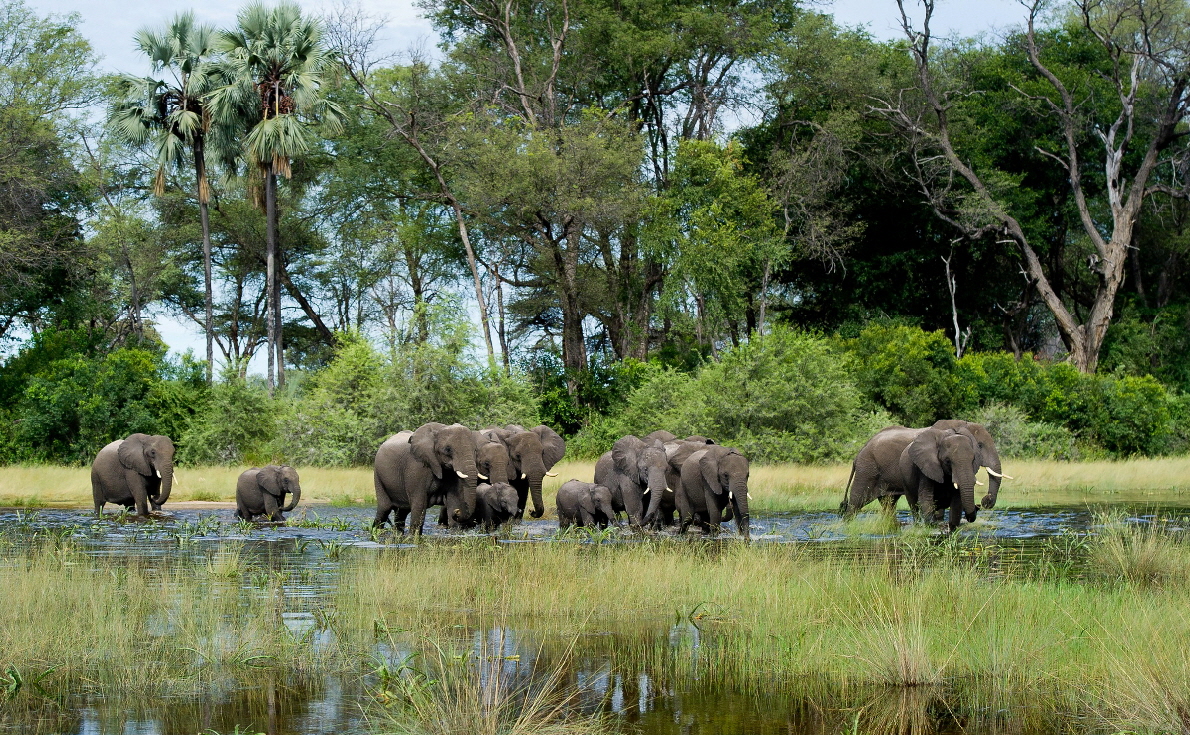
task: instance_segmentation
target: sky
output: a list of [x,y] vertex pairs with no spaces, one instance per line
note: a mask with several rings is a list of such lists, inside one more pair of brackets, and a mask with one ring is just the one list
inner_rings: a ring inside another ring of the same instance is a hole
[[[26,0],[38,12],[61,14],[78,13],[82,19],[81,30],[102,58],[100,66],[102,71],[144,74],[148,71],[132,42],[133,33],[142,26],[163,26],[178,12],[194,9],[200,20],[222,27],[232,25],[243,0],[156,0],[151,3],[135,0]],[[934,34],[970,36],[988,31],[995,32],[1019,24],[1024,16],[1024,10],[1016,0],[939,0],[935,13]],[[369,15],[387,18],[387,28],[380,40],[386,52],[397,52],[415,46],[432,48],[437,41],[431,27],[411,0],[359,0]],[[843,26],[863,26],[877,40],[900,37],[895,0],[817,0],[812,6],[834,15]],[[205,342],[199,326],[164,313],[154,314],[158,331],[170,349],[181,352],[191,348],[200,356],[205,353]],[[336,0],[298,0],[304,8],[317,12],[336,7]]]

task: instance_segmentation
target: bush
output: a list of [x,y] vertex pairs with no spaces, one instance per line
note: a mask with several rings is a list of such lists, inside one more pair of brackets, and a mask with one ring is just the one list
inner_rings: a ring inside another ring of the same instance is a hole
[[927,332],[919,328],[900,324],[874,323],[863,329],[857,338],[846,342],[848,349],[855,358],[855,382],[864,397],[876,408],[885,409],[900,422],[910,426],[926,426],[941,418],[949,418],[954,415],[959,395],[955,372],[954,346],[942,331]]
[[178,454],[178,462],[192,465],[213,464],[233,465],[240,464],[263,464],[269,461],[267,446],[276,434],[275,403],[269,396],[263,380],[255,377],[245,380],[230,370],[210,391],[208,400],[183,436]]
[[995,439],[998,452],[1004,457],[1062,460],[1074,460],[1082,458],[1074,433],[1062,426],[1045,422],[1030,421],[1024,411],[1015,406],[994,402],[970,416],[970,420],[985,426]]

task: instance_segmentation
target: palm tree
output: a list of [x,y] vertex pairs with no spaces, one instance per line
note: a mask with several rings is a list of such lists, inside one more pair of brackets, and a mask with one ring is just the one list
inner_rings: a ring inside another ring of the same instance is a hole
[[208,204],[210,196],[206,159],[208,147],[218,135],[211,130],[211,118],[203,104],[204,98],[212,90],[211,59],[214,52],[215,31],[212,26],[196,23],[193,12],[178,14],[166,27],[159,29],[142,28],[134,36],[136,44],[151,61],[152,74],[168,74],[167,79],[123,75],[116,81],[116,99],[109,108],[108,123],[115,134],[134,146],[150,146],[154,151],[157,168],[153,191],[158,195],[164,194],[166,169],[171,166],[182,167],[188,149],[194,165],[203,239],[207,381],[213,380],[214,349],[213,344],[212,266]]
[[219,33],[218,47],[225,53],[218,66],[223,83],[210,94],[209,105],[218,122],[246,127],[241,154],[248,165],[256,167],[264,181],[267,243],[266,272],[270,391],[274,384],[274,358],[276,363],[276,385],[284,386],[284,360],[278,287],[278,218],[276,197],[277,175],[291,176],[291,162],[319,144],[319,132],[334,134],[341,129],[339,109],[325,97],[323,89],[333,65],[333,58],[322,42],[322,26],[312,17],[303,17],[299,5],[285,1],[271,8],[254,1],[239,12],[236,29]]

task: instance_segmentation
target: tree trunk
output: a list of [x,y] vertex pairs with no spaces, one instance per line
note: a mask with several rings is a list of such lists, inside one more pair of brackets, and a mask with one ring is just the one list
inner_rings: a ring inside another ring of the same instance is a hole
[[194,152],[203,243],[204,265],[205,318],[206,357],[207,363],[206,376],[208,384],[213,383],[214,343],[212,269],[212,255],[210,235],[209,208],[209,187],[206,175],[204,154],[202,145],[199,141],[194,148]]
[[279,312],[279,308],[275,309],[278,294],[276,287],[276,246],[277,242],[276,223],[276,176],[270,164],[265,172],[266,226],[266,301],[265,316],[268,344],[268,368],[267,383],[270,396],[273,394],[275,386],[274,377],[276,373],[276,357],[278,353],[278,332],[279,320],[274,320],[274,314]]
[[511,376],[510,360],[506,337],[505,314],[502,286],[503,282],[500,276],[498,265],[492,270],[496,281],[496,290],[498,317],[497,331],[502,355],[502,360],[506,376]]

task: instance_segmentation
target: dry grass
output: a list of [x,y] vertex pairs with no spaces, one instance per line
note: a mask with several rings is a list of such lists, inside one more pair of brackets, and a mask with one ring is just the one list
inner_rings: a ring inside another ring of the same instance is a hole
[[[1190,505],[1190,456],[1108,462],[1007,461],[1003,470],[1017,479],[1004,481],[998,507],[1062,506],[1122,502],[1150,504]],[[754,511],[833,510],[839,506],[851,467],[842,464],[825,466],[779,465],[753,466],[750,487]],[[0,468],[0,506],[88,506],[91,502],[89,468],[50,466],[12,466]],[[349,502],[372,504],[374,496],[371,468],[326,468],[300,467],[304,502]],[[235,482],[243,467],[179,467],[171,501],[205,500],[234,501]],[[594,461],[565,461],[556,466],[557,477],[547,479],[544,488],[546,506],[551,509],[558,486],[569,479],[593,480]]]

